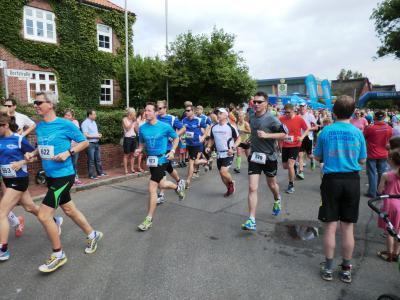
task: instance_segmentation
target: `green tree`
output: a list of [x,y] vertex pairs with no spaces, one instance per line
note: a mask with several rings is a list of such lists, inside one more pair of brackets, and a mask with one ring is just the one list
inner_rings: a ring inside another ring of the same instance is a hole
[[361,72],[349,70],[341,69],[340,72],[337,77],[338,80],[343,80],[356,79],[363,78],[364,76]]
[[175,41],[170,45],[170,53],[168,59],[168,73],[170,92],[170,101],[171,105],[177,107],[182,106],[184,101],[189,100],[207,106],[214,106],[219,104],[236,103],[240,103],[249,98],[249,96],[255,92],[256,84],[249,74],[248,69],[244,61],[233,49],[235,39],[234,35],[228,34],[221,30],[214,28],[210,36],[204,35],[194,35],[190,32],[179,35]]
[[375,23],[375,29],[379,38],[380,38],[382,45],[378,48],[377,53],[379,57],[381,57],[392,54],[398,59],[400,59],[400,0],[385,0],[381,2],[376,7],[373,11],[371,18]]

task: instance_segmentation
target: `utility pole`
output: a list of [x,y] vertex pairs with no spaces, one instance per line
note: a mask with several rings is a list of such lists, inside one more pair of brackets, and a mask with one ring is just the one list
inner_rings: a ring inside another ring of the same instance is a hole
[[128,15],[127,4],[127,0],[125,0],[125,53],[126,75],[126,108],[129,108],[129,51],[128,53],[129,48],[129,44],[128,27]]
[[[168,0],[165,0],[165,28],[166,42],[165,46],[166,54],[166,63],[168,60],[169,55],[168,42]],[[169,88],[168,75],[167,73],[166,84],[166,95],[167,107],[169,107]]]

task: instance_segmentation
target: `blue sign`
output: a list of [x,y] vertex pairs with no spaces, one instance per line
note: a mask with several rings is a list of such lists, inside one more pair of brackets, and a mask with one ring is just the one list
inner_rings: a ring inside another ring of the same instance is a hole
[[332,100],[331,89],[329,81],[326,79],[321,82],[321,85],[326,106],[330,109],[332,108],[332,103],[331,105]]
[[318,100],[318,93],[317,82],[314,76],[314,75],[311,75],[311,74],[306,77],[305,82],[308,93],[308,95],[310,99],[310,101],[315,102],[319,101]]

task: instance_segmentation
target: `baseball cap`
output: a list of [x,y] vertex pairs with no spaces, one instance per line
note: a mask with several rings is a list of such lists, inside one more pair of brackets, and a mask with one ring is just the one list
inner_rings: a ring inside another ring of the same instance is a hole
[[217,111],[219,112],[228,114],[227,110],[224,108],[219,108]]
[[306,106],[307,105],[306,102],[301,102],[300,101],[299,106]]
[[375,115],[376,119],[380,120],[384,118],[385,114],[383,111],[379,111],[375,112]]

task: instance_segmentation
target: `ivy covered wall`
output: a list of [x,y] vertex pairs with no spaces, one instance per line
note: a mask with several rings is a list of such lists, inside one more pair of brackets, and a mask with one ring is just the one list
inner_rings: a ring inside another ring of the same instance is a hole
[[[58,44],[52,44],[24,39],[23,34],[23,7],[28,4],[29,0],[0,0],[0,44],[20,60],[46,68],[54,68],[57,78],[58,90],[61,97],[68,96],[74,100],[72,104],[83,108],[88,107],[98,107],[99,101],[101,79],[116,78],[117,69],[124,65],[125,47],[125,24],[123,12],[100,9],[81,4],[75,0],[48,0],[56,17],[56,29]],[[113,30],[121,45],[116,54],[98,51],[96,19],[113,28]],[[135,20],[135,16],[129,15],[129,51],[132,55],[132,26]]]

